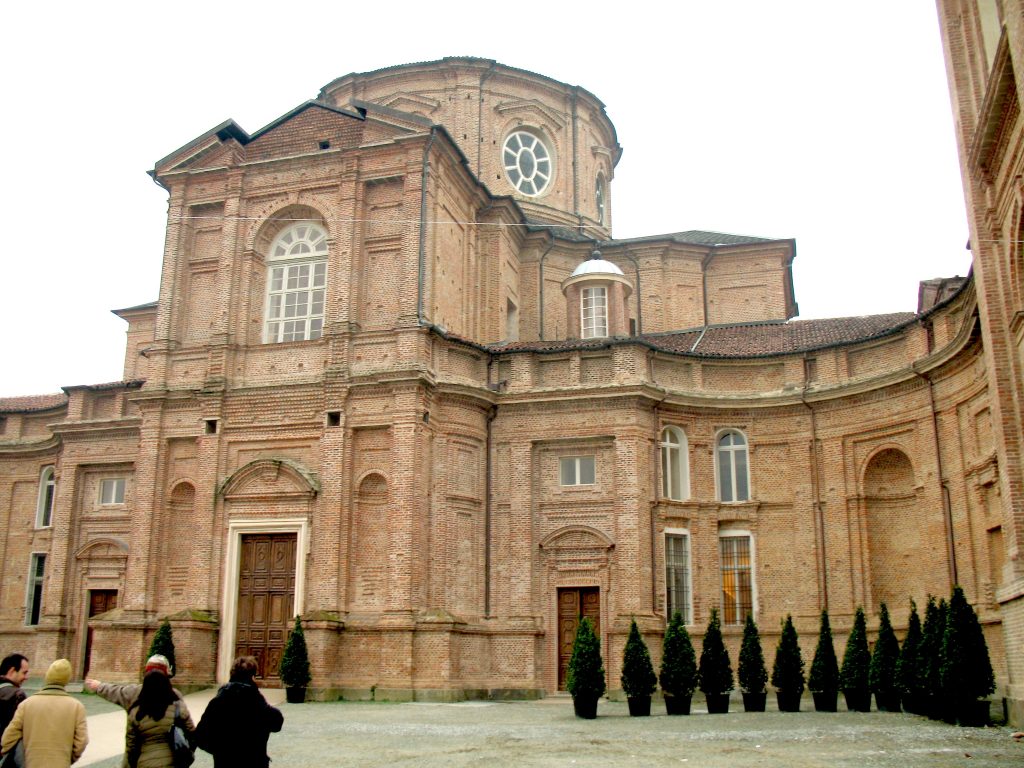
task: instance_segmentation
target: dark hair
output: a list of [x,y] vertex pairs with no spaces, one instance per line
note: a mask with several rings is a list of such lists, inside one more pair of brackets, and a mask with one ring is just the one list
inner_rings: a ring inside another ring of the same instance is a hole
[[140,722],[144,716],[148,716],[154,720],[160,720],[165,716],[168,706],[174,702],[177,697],[172,687],[169,677],[161,671],[154,670],[145,674],[140,693],[133,706],[138,710],[135,716],[136,721]]
[[10,670],[19,671],[23,662],[27,662],[28,658],[22,654],[14,653],[4,658],[0,663],[0,676],[5,676]]
[[231,668],[230,679],[233,682],[244,682],[251,683],[258,671],[258,664],[255,656],[241,656],[235,660]]

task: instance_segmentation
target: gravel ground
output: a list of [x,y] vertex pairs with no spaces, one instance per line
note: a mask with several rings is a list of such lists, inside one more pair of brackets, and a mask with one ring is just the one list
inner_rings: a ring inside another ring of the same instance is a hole
[[[783,713],[708,715],[696,700],[691,717],[662,716],[656,701],[650,718],[629,718],[625,703],[601,701],[597,721],[575,719],[569,698],[551,698],[536,702],[472,702],[455,704],[334,702],[281,705],[286,719],[283,733],[271,735],[269,751],[275,768],[290,766],[507,766],[653,766],[686,764],[703,767],[802,768],[806,766],[926,768],[1024,766],[1024,743],[1014,742],[1009,727],[960,728],[905,714],[871,713]],[[198,751],[195,768],[212,767],[211,756]],[[116,768],[121,758],[113,758],[94,764],[102,768]]]

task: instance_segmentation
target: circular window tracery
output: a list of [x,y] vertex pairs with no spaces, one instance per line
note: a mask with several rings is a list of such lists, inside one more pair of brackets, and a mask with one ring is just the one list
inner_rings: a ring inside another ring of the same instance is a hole
[[515,131],[506,138],[503,149],[503,165],[510,183],[522,194],[529,196],[538,196],[547,189],[552,176],[552,160],[549,150],[539,137],[526,131]]

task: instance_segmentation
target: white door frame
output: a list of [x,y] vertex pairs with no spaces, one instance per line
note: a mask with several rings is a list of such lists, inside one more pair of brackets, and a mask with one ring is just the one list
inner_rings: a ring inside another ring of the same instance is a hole
[[286,517],[282,518],[264,518],[257,520],[233,520],[229,522],[224,571],[225,576],[218,647],[217,678],[218,684],[228,681],[234,656],[240,571],[241,541],[243,535],[259,533],[297,533],[294,603],[293,608],[295,615],[302,613],[305,588],[306,555],[309,544],[309,523],[307,517]]

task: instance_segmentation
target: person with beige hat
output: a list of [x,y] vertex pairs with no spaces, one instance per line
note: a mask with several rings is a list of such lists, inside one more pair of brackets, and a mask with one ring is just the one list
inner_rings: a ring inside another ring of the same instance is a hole
[[59,659],[51,664],[46,673],[42,689],[19,705],[11,722],[5,730],[0,741],[0,751],[5,753],[13,748],[20,740],[24,749],[26,764],[32,768],[67,768],[81,756],[88,742],[85,707],[64,690],[71,677],[71,665],[67,659]]

